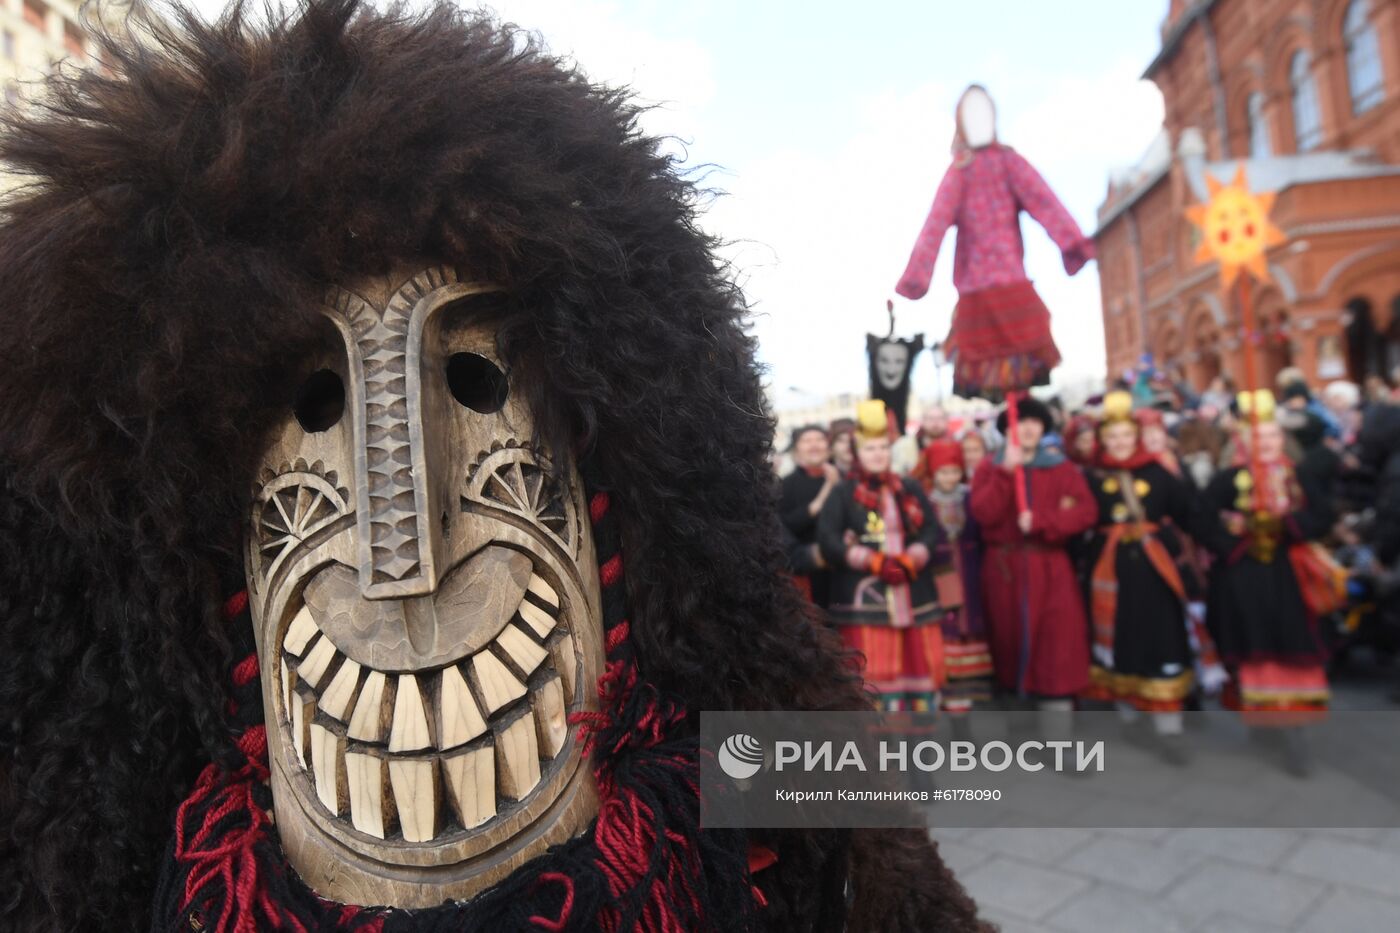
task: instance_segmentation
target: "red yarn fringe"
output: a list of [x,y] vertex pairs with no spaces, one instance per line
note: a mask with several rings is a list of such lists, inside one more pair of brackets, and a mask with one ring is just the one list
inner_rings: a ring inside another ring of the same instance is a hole
[[[616,781],[611,763],[625,748],[634,753],[661,745],[672,727],[686,718],[684,708],[664,701],[649,684],[642,683],[628,645],[630,626],[624,618],[605,632],[606,667],[598,682],[599,711],[574,713],[569,720],[579,725],[585,755],[591,755],[599,738],[627,722],[594,771],[601,804],[594,831],[598,865],[617,904],[604,905],[593,922],[606,933],[623,933],[624,914],[619,905],[632,893],[645,886],[646,898],[635,929],[684,933],[689,919],[703,914],[694,882],[703,873],[694,841],[670,829],[659,830],[660,819],[635,788]],[[260,878],[253,847],[265,839],[272,820],[253,800],[253,787],[268,780],[268,754],[266,728],[260,724],[249,728],[237,742],[248,763],[231,775],[213,763],[203,770],[191,795],[179,806],[174,856],[193,865],[183,891],[182,910],[198,912],[202,895],[212,903],[216,880],[226,893],[218,918],[200,917],[213,933],[256,933],[260,929],[288,929],[307,933],[304,924],[276,907]],[[557,917],[531,916],[531,924],[556,933],[568,927],[575,904],[574,881],[566,875],[550,871],[538,880],[562,885],[565,893]],[[673,770],[682,785],[698,796],[698,761],[678,753],[650,759],[647,766]],[[620,586],[624,572],[621,554],[613,554],[599,566],[603,589]],[[257,655],[251,655],[233,669],[234,683],[245,687],[258,677]],[[605,492],[591,498],[588,511],[595,525],[605,517],[611,504]],[[224,608],[229,617],[240,615],[248,603],[246,591],[232,598]],[[231,830],[220,824],[237,812],[240,825]],[[384,919],[378,918],[368,929],[381,931]],[[355,907],[346,907],[346,921],[359,913]]]

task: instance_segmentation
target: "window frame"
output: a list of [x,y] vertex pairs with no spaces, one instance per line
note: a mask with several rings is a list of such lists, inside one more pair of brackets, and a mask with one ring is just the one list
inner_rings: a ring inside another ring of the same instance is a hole
[[[1351,0],[1345,9],[1342,21],[1342,44],[1347,80],[1348,96],[1353,116],[1358,116],[1367,112],[1383,101],[1385,97],[1384,65],[1380,53],[1379,38],[1371,16],[1369,0]],[[1358,89],[1359,79],[1371,79],[1372,84]]]
[[[1295,151],[1299,153],[1311,152],[1321,145],[1323,138],[1321,103],[1316,80],[1312,72],[1313,59],[1310,50],[1305,47],[1299,47],[1290,54],[1288,61],[1288,80],[1293,123],[1293,139]],[[1304,63],[1302,68],[1297,67],[1300,60]]]

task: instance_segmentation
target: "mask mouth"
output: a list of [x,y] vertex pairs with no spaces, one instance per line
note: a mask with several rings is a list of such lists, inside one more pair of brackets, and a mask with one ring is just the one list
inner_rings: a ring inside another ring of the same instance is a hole
[[519,808],[566,753],[569,713],[578,671],[574,640],[555,585],[533,564],[515,606],[498,609],[504,621],[474,643],[464,642],[449,660],[420,667],[373,666],[361,652],[348,649],[340,628],[312,600],[294,603],[276,644],[280,727],[288,731],[295,767],[289,777],[309,808],[372,841],[438,845],[451,842]]

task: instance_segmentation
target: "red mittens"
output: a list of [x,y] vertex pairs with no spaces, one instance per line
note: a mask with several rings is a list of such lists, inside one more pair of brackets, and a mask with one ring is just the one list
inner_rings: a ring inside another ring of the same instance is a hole
[[870,567],[871,573],[879,578],[888,585],[904,585],[913,580],[917,573],[913,565],[913,561],[906,555],[890,556],[882,553],[878,553],[873,556]]

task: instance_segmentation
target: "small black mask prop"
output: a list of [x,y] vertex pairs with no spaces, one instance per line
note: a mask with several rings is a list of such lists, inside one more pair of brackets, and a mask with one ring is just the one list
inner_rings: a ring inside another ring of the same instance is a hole
[[913,368],[917,357],[924,347],[924,334],[917,334],[912,338],[904,339],[867,334],[867,352],[869,364],[870,396],[883,402],[893,412],[901,429],[905,423]]

